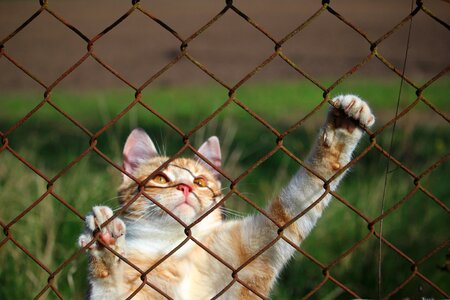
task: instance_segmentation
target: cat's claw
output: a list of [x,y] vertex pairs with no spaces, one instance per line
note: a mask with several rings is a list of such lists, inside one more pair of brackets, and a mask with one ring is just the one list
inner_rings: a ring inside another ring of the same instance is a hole
[[372,126],[375,122],[375,118],[370,109],[367,103],[361,99],[357,96],[353,95],[341,95],[332,99],[331,101],[334,105],[336,107],[343,111],[345,114],[347,116],[358,122],[358,123],[364,127],[368,127]]
[[[91,242],[94,237],[94,231],[100,229],[99,238],[103,244],[120,246],[122,243],[126,229],[124,222],[118,218],[113,219],[112,221],[105,226],[100,226],[113,216],[113,211],[109,207],[105,206],[96,206],[92,208],[92,213],[86,216],[86,229],[85,233],[80,236],[78,241],[79,247],[84,247]],[[101,243],[95,242],[90,245],[88,249],[97,249],[102,247]]]

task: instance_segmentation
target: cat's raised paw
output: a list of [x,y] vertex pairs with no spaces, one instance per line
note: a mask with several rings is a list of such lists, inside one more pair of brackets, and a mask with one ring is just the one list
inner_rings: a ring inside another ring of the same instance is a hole
[[[91,213],[86,216],[86,228],[85,233],[80,236],[78,242],[80,247],[85,247],[94,237],[94,233],[96,230],[100,230],[99,234],[99,238],[103,244],[107,245],[116,246],[120,246],[125,234],[126,230],[125,224],[121,219],[117,218],[114,219],[105,226],[101,226],[113,216],[113,211],[109,207],[105,206],[94,206]],[[97,249],[102,247],[102,243],[95,242],[89,246],[89,249]]]
[[331,101],[339,110],[334,109],[333,114],[339,118],[340,113],[344,111],[345,116],[349,117],[357,122],[364,127],[368,127],[372,126],[375,122],[375,118],[370,109],[367,103],[357,96],[353,95],[341,95],[332,99]]

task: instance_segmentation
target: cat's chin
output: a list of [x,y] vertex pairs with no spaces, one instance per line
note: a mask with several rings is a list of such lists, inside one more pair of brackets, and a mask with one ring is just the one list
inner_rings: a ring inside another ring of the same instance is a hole
[[197,214],[196,211],[193,206],[187,203],[182,203],[178,205],[172,210],[174,214],[178,216],[179,218],[185,222],[187,222],[191,221],[195,218]]

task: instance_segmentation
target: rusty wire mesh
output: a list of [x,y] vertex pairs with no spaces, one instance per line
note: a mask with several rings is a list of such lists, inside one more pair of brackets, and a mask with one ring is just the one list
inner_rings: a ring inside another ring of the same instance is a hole
[[[224,289],[213,298],[218,298],[235,283],[243,285],[262,299],[267,299],[239,278],[239,272],[280,239],[285,241],[322,270],[323,280],[306,295],[298,295],[307,298],[312,297],[324,284],[331,282],[352,297],[359,298],[363,296],[354,291],[348,283],[340,281],[330,270],[374,235],[384,246],[393,250],[403,259],[410,264],[411,270],[410,276],[399,285],[381,297],[388,298],[395,295],[414,278],[420,278],[438,292],[442,297],[449,298],[448,290],[439,286],[421,272],[421,265],[437,252],[448,246],[449,239],[419,259],[414,260],[379,233],[376,227],[383,219],[397,210],[416,193],[423,193],[448,213],[447,205],[421,184],[421,180],[448,159],[449,153],[437,158],[434,163],[419,173],[414,172],[390,154],[389,150],[377,143],[377,137],[422,102],[435,112],[437,117],[449,122],[448,116],[436,107],[423,95],[423,91],[448,72],[449,67],[445,66],[440,72],[421,85],[406,76],[378,51],[378,46],[401,28],[405,26],[419,13],[423,13],[448,30],[449,26],[445,21],[440,19],[420,1],[416,1],[413,10],[388,31],[378,38],[371,37],[345,17],[334,10],[332,1],[322,1],[320,8],[309,18],[281,39],[274,38],[270,33],[239,9],[231,0],[227,0],[222,10],[191,35],[184,37],[151,12],[145,4],[137,0],[133,0],[129,9],[119,18],[91,39],[52,9],[51,1],[39,0],[40,8],[21,25],[0,42],[0,59],[6,59],[41,86],[45,90],[43,100],[20,120],[1,134],[2,142],[0,152],[9,152],[40,177],[47,182],[47,191],[7,224],[0,221],[4,235],[0,243],[0,251],[5,244],[12,243],[27,255],[48,274],[48,282],[35,298],[41,298],[50,289],[58,298],[64,299],[54,282],[54,278],[69,264],[82,254],[84,249],[74,250],[71,256],[56,268],[51,269],[19,242],[9,230],[50,194],[54,197],[82,221],[84,217],[72,204],[54,191],[54,183],[63,176],[89,153],[94,152],[115,168],[133,178],[141,188],[129,205],[140,196],[145,195],[144,188],[145,182],[140,182],[113,161],[97,147],[97,140],[101,135],[135,106],[140,106],[157,117],[177,132],[185,144],[160,168],[164,167],[188,149],[198,154],[190,141],[191,136],[207,124],[228,106],[237,105],[271,131],[275,142],[272,149],[235,179],[224,171],[217,169],[229,183],[230,190],[220,202],[192,224],[183,224],[187,238],[148,270],[141,270],[126,258],[105,245],[111,251],[132,267],[142,274],[142,284],[129,298],[133,298],[146,284],[168,299],[172,298],[146,280],[147,276],[160,264],[190,240],[202,248],[232,271],[232,277]],[[393,164],[408,174],[414,183],[414,188],[402,199],[374,219],[366,215],[337,193],[330,190],[329,184],[338,174],[328,180],[323,180],[326,192],[305,211],[298,215],[286,224],[279,224],[265,211],[237,188],[237,184],[255,169],[278,151],[282,151],[302,166],[306,167],[303,161],[283,145],[283,139],[299,127],[312,115],[322,107],[329,103],[331,91],[371,60],[378,60],[388,69],[416,91],[417,98],[397,115],[374,131],[366,130],[371,142],[346,166],[339,173],[352,166],[371,150],[377,151],[387,158]],[[140,86],[136,86],[103,60],[95,51],[95,43],[132,14],[142,14],[155,22],[179,41],[180,49],[176,57],[148,79]],[[310,113],[283,132],[279,131],[236,97],[236,91],[276,57],[280,58],[301,75],[323,91],[323,99]],[[283,51],[283,45],[289,40],[305,28],[321,14],[331,14],[354,31],[367,42],[368,55],[328,86],[323,85],[294,62]],[[186,133],[150,106],[141,100],[142,91],[170,68],[179,62],[184,57],[228,91],[227,100],[218,109]],[[229,199],[233,194],[249,204],[279,227],[278,236],[237,269],[232,266],[206,247],[191,234],[191,229],[208,214]],[[189,53],[189,44],[226,14],[236,14],[261,33],[273,43],[274,52],[234,85],[230,85],[218,77],[203,64]],[[89,57],[95,59],[100,65],[135,91],[135,98],[118,114],[98,131],[92,132],[56,104],[52,99],[52,92],[59,83],[81,65]],[[13,149],[9,142],[9,137],[28,119],[37,113],[45,105],[49,105],[86,134],[89,139],[89,146],[77,157],[54,176],[49,177]],[[324,264],[288,239],[282,234],[284,229],[302,216],[322,199],[328,192],[366,223],[368,230],[366,236],[354,244],[328,264]],[[8,42],[43,13],[47,13],[66,26],[87,45],[86,53],[55,80],[49,84],[37,77],[8,52]],[[164,207],[160,207],[181,223],[184,223]],[[126,207],[116,212],[112,219],[119,215]]]

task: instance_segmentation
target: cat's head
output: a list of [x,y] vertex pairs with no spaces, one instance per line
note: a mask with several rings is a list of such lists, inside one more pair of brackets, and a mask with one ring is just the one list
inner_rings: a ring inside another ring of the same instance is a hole
[[[218,172],[208,164],[196,156],[192,158],[176,158],[165,167],[151,176],[168,158],[160,155],[157,151],[151,139],[143,130],[138,128],[133,130],[128,137],[123,150],[123,168],[141,182],[149,178],[144,189],[145,193],[179,218],[185,223],[190,224],[218,202],[222,197]],[[150,220],[165,220],[171,221],[175,220],[160,208],[151,200],[144,196],[140,196],[124,211],[127,217],[133,219]],[[218,137],[210,137],[197,151],[217,167],[221,167],[221,153]],[[124,173],[122,185],[119,190],[119,197],[122,206],[133,200],[138,193],[138,184]],[[211,221],[221,221],[221,215],[220,210],[214,210],[207,218]]]

